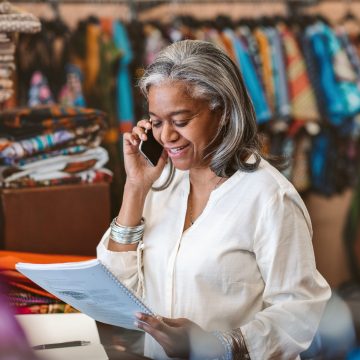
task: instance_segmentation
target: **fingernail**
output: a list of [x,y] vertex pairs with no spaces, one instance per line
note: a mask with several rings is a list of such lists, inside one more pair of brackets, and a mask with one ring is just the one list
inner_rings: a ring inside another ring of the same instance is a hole
[[139,327],[139,322],[138,321],[134,321],[134,325],[135,327]]
[[146,140],[146,135],[144,134],[142,134],[141,137],[142,140]]
[[142,314],[137,312],[136,314],[135,312],[135,317],[139,319],[141,319],[142,315]]

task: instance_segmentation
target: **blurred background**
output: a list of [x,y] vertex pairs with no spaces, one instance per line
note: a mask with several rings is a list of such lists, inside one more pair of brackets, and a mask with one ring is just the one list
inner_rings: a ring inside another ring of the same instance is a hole
[[102,234],[120,207],[125,176],[122,155],[121,134],[131,129],[135,122],[147,116],[147,109],[136,82],[158,51],[172,42],[184,39],[198,39],[214,42],[226,52],[240,68],[254,105],[265,153],[288,156],[290,166],[283,172],[302,195],[312,218],[314,232],[313,243],[318,268],[334,290],[334,297],[324,318],[323,333],[309,358],[360,358],[357,348],[360,336],[360,147],[360,1],[300,0],[68,0],[0,2],[0,208],[0,266],[8,282],[7,299],[16,313],[75,312],[17,274],[14,268],[15,261],[50,262],[87,259],[95,256],[95,248]]

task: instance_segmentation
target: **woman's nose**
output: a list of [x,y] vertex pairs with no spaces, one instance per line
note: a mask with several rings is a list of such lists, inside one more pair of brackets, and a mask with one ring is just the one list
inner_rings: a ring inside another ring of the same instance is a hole
[[172,125],[173,124],[164,123],[164,124],[161,130],[160,138],[162,143],[164,144],[175,141],[178,139],[179,135]]

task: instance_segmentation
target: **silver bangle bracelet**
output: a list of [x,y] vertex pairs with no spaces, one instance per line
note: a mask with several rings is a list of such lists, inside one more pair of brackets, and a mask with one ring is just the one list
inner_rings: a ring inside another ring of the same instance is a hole
[[110,238],[115,242],[124,245],[134,244],[139,242],[142,238],[144,233],[145,224],[145,220],[143,217],[141,220],[141,224],[133,227],[120,225],[116,223],[116,218],[114,218],[110,226],[111,227],[110,234]]
[[222,332],[218,331],[212,333],[219,339],[222,344],[224,348],[224,353],[219,360],[250,360],[250,356],[247,349],[244,338],[240,329],[234,329],[234,330]]

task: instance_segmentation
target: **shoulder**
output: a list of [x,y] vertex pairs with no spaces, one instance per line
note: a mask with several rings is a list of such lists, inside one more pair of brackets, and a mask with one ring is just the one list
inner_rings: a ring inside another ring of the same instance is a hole
[[291,193],[298,194],[296,189],[286,177],[278,170],[267,161],[265,159],[261,159],[258,169],[253,172],[247,174],[249,175],[245,177],[246,181],[253,184],[252,188],[256,191],[256,189],[261,190],[262,195],[266,197],[268,196],[271,197],[277,193]]
[[298,218],[299,216],[305,219],[307,225],[311,233],[311,222],[309,214],[301,197],[291,182],[266,160],[262,159],[258,170],[253,174],[255,175],[253,181],[262,189],[261,194],[263,201],[263,213],[269,217],[280,216],[280,214],[285,217],[291,218],[292,214]]
[[267,161],[265,159],[261,159],[259,166],[254,172],[245,172],[239,171],[232,176],[236,177],[235,185],[231,191],[230,196],[239,200],[237,201],[245,201],[252,204],[252,207],[257,209],[257,212],[269,208],[279,205],[284,202],[291,202],[296,204],[305,213],[307,212],[303,201],[295,188],[286,177]]

